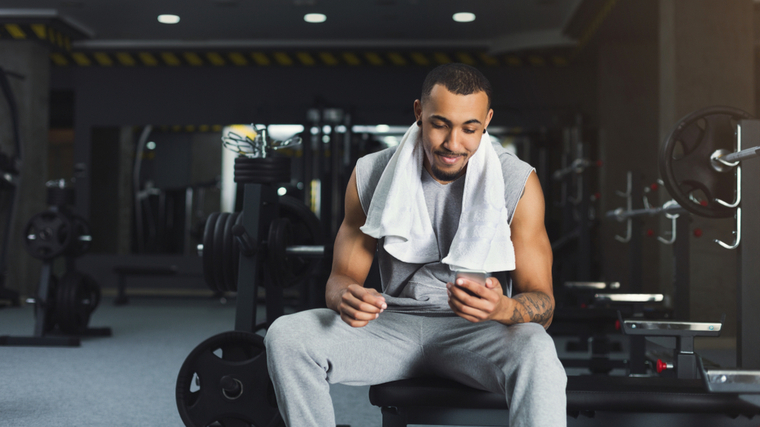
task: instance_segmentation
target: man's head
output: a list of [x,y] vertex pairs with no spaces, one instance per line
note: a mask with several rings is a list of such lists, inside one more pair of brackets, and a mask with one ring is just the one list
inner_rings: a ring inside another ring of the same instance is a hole
[[484,75],[477,69],[469,65],[458,63],[452,63],[439,66],[430,71],[423,82],[421,100],[424,103],[430,96],[432,90],[435,85],[442,85],[449,91],[458,95],[467,95],[479,92],[484,92],[488,99],[488,109],[491,105],[492,91],[490,83]]
[[465,172],[468,160],[477,150],[482,136],[494,113],[490,108],[491,86],[487,79],[475,68],[462,64],[448,64],[437,67],[429,73],[424,82],[421,99],[414,102],[414,109],[417,122],[421,129],[421,139],[425,153],[424,166],[437,181],[444,183],[453,181]]

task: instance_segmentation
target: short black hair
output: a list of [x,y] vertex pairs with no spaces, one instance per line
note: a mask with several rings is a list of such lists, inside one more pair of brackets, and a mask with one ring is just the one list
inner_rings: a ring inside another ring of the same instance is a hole
[[433,88],[436,84],[441,84],[452,93],[460,95],[468,95],[483,91],[487,96],[489,109],[491,105],[492,91],[491,83],[488,80],[477,68],[461,63],[451,63],[438,66],[430,71],[423,82],[421,100],[424,102],[430,95]]

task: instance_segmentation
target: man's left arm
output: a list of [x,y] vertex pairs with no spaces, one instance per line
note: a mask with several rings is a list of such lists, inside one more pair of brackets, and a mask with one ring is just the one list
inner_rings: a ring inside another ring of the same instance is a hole
[[535,173],[531,173],[527,181],[524,192],[513,216],[511,227],[511,236],[515,251],[516,267],[512,273],[513,287],[513,299],[503,295],[502,286],[496,278],[488,278],[485,287],[474,282],[462,279],[458,279],[456,284],[448,284],[449,304],[454,312],[465,319],[475,322],[493,320],[507,325],[531,322],[537,323],[547,328],[552,321],[554,309],[551,268],[553,255],[544,223],[544,199],[539,180]]

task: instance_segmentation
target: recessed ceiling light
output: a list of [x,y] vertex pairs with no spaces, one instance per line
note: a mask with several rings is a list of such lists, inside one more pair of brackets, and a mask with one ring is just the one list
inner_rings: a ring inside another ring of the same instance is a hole
[[163,15],[159,15],[157,19],[160,23],[167,24],[175,24],[179,22],[181,18],[177,15],[169,14],[161,14]]
[[319,13],[310,13],[305,15],[304,14],[304,19],[306,22],[313,23],[321,23],[326,21],[326,15]]
[[455,13],[453,16],[453,20],[457,22],[471,22],[475,20],[475,16],[473,13],[465,12],[458,12],[460,13]]

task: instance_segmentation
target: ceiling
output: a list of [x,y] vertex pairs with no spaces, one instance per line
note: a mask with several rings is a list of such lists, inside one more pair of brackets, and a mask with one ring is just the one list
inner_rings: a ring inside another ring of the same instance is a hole
[[[437,48],[478,47],[495,54],[521,50],[572,46],[576,41],[565,35],[565,28],[583,0],[3,0],[0,10],[0,19],[37,16],[62,20],[85,35],[72,43],[75,49],[157,48],[334,47],[422,47]],[[477,16],[473,23],[458,23],[451,20],[455,12],[472,12]],[[180,15],[180,22],[174,25],[160,24],[156,16],[166,13]],[[328,17],[324,23],[316,24],[304,22],[304,14],[323,13]]]

